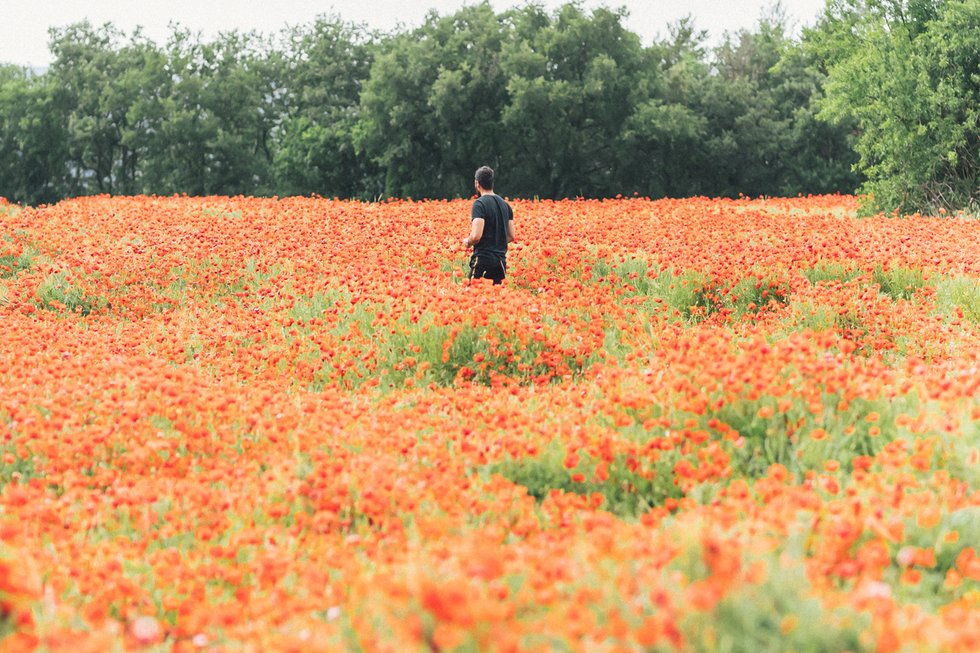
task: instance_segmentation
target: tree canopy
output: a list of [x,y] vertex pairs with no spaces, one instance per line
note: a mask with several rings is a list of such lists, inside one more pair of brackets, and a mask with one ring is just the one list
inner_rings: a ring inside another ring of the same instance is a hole
[[980,2],[973,0],[836,0],[830,3],[822,21],[805,36],[809,50],[826,63],[828,78],[822,115],[837,124],[856,124],[855,148],[860,158],[856,167],[868,178],[862,189],[868,198],[868,209],[909,213],[915,211],[932,212],[962,208],[980,209]]
[[108,25],[75,24],[51,31],[52,66],[42,73],[0,65],[0,196],[32,205],[81,194],[193,194],[448,198],[470,194],[472,170],[485,163],[496,169],[502,191],[511,196],[544,197],[789,195],[864,190],[876,207],[906,211],[977,203],[979,69],[980,9],[976,0],[831,0],[822,19],[797,39],[778,6],[761,17],[753,29],[726,34],[714,48],[689,17],[647,46],[626,28],[623,11],[570,3],[551,11],[533,4],[497,13],[487,1],[444,16],[432,12],[420,27],[379,34],[331,15],[272,35],[230,32],[209,40],[176,26],[163,45]]

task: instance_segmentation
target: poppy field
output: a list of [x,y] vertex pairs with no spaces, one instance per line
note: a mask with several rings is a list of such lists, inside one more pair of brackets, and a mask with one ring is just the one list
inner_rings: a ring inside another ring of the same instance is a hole
[[980,242],[978,222],[963,215],[856,218],[853,198],[512,201],[517,232],[503,286],[465,279],[469,201],[350,202],[317,198],[101,197],[30,208],[0,204],[0,651],[566,651],[571,652],[980,651]]

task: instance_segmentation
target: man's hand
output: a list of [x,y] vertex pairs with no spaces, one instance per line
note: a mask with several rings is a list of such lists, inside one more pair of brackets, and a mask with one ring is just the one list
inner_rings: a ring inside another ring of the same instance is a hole
[[467,237],[462,240],[462,244],[464,248],[466,248],[470,247],[470,242],[469,237]]

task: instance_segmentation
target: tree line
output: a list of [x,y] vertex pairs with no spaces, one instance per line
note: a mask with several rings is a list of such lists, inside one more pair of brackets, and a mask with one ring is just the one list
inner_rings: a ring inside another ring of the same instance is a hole
[[[316,195],[373,199],[385,197],[446,198],[470,195],[472,170],[484,163],[495,168],[506,195],[527,197],[686,196],[788,195],[853,191],[860,186],[873,197],[888,197],[873,184],[896,177],[881,165],[876,116],[906,110],[889,102],[904,91],[887,66],[927,46],[944,49],[947,64],[932,64],[924,53],[920,65],[937,68],[936,92],[944,97],[920,108],[924,117],[938,107],[947,113],[940,130],[965,117],[952,142],[896,141],[894,149],[916,145],[925,170],[930,156],[942,156],[944,168],[958,173],[960,193],[976,175],[976,76],[970,77],[977,37],[960,33],[961,44],[942,40],[943,30],[969,26],[978,0],[950,3],[933,0],[830,0],[825,16],[796,39],[777,5],[751,29],[728,34],[714,47],[690,19],[680,20],[649,46],[625,27],[623,11],[571,3],[549,12],[536,4],[496,13],[487,2],[446,15],[430,13],[421,27],[381,34],[330,15],[276,34],[229,32],[209,40],[176,26],[164,44],[106,25],[74,24],[51,31],[52,66],[40,73],[14,66],[0,66],[0,196],[34,205],[85,194]],[[898,43],[891,54],[869,54],[862,42],[898,40],[896,9],[910,5],[933,8],[919,16],[922,45]],[[959,82],[974,94],[958,97],[940,67],[967,66]],[[886,91],[861,89],[861,74],[876,65]],[[954,192],[943,185],[945,204]],[[915,201],[937,202],[934,194]]]

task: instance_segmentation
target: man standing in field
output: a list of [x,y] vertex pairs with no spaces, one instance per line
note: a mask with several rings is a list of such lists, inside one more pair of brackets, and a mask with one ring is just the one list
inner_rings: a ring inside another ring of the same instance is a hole
[[485,278],[492,279],[494,285],[500,285],[506,274],[506,258],[508,243],[514,239],[513,212],[509,204],[494,192],[494,171],[486,165],[476,170],[474,184],[479,197],[474,201],[471,211],[471,234],[463,240],[464,247],[474,247],[470,262],[469,278]]

